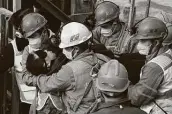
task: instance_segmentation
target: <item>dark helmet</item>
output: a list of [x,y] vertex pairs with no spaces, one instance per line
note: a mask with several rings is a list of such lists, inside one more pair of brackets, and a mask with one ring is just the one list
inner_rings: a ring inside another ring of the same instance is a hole
[[138,24],[137,33],[135,34],[137,34],[136,38],[139,39],[157,39],[162,40],[167,36],[168,32],[167,28],[164,22],[158,19],[158,18],[153,17],[149,17],[147,18],[146,18],[140,22],[139,26]]
[[38,13],[28,13],[30,14],[25,15],[22,20],[21,25],[21,29],[25,38],[26,38],[30,36],[37,31],[43,27],[44,27],[47,22],[47,21],[43,16]]
[[98,26],[113,20],[119,17],[120,11],[119,6],[112,2],[106,1],[104,2],[103,2],[97,5],[96,10],[95,8],[95,13],[96,25]]

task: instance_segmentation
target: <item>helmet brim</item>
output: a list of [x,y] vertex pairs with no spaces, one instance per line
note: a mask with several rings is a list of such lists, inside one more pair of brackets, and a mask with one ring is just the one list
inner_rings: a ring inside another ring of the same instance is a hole
[[163,38],[160,36],[156,36],[158,37],[154,36],[147,36],[139,35],[139,34],[135,36],[137,40],[150,40]]
[[[96,83],[97,88],[101,90],[101,91],[114,92],[125,92],[123,91],[127,90],[128,87],[130,82],[128,81],[126,85],[124,85],[126,86],[121,89],[115,89],[104,86],[103,85],[99,83],[98,79],[97,78]],[[101,85],[102,85],[102,86],[101,87]]]
[[34,30],[27,33],[26,32],[24,37],[27,38],[29,37],[37,31],[44,27],[47,23],[47,20],[45,20],[43,24],[38,27]]
[[107,19],[104,21],[98,21],[96,22],[96,26],[100,26],[106,23],[116,19],[117,18],[119,18],[119,13],[118,15],[111,18]]

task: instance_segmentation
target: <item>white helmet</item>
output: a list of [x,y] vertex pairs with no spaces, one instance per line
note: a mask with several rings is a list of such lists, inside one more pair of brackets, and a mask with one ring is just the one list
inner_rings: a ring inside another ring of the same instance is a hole
[[65,48],[77,45],[82,43],[86,41],[92,37],[92,35],[91,31],[89,31],[87,27],[84,25],[80,23],[76,22],[72,22],[67,24],[62,28],[61,35],[61,42],[59,46],[61,48]]

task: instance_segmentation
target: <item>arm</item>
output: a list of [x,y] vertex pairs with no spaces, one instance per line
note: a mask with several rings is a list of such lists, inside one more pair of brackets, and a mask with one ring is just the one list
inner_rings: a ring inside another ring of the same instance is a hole
[[140,105],[146,104],[150,102],[157,96],[157,91],[163,79],[164,75],[163,76],[163,71],[157,64],[153,63],[149,63],[142,68],[142,73],[140,81],[135,85],[129,87],[128,91],[129,99],[130,99],[132,104],[138,106],[142,106]]
[[27,70],[25,71],[22,80],[23,78],[23,82],[24,82],[28,85],[32,86],[36,86],[43,92],[48,92],[54,90],[60,91],[64,91],[66,89],[70,87],[73,87],[75,81],[74,80],[73,72],[71,68],[69,66],[65,65],[66,66],[63,66],[61,70],[57,73],[53,73],[53,74],[49,76],[43,75],[43,74],[39,76],[35,76],[28,72]]
[[26,64],[27,58],[29,54],[29,50],[28,46],[26,46],[23,52],[22,57],[22,64],[23,74],[26,70]]

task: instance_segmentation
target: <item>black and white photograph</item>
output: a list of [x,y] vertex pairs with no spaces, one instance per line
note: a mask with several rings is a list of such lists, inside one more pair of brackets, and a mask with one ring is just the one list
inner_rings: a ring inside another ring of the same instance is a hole
[[172,0],[0,0],[0,114],[172,114]]

